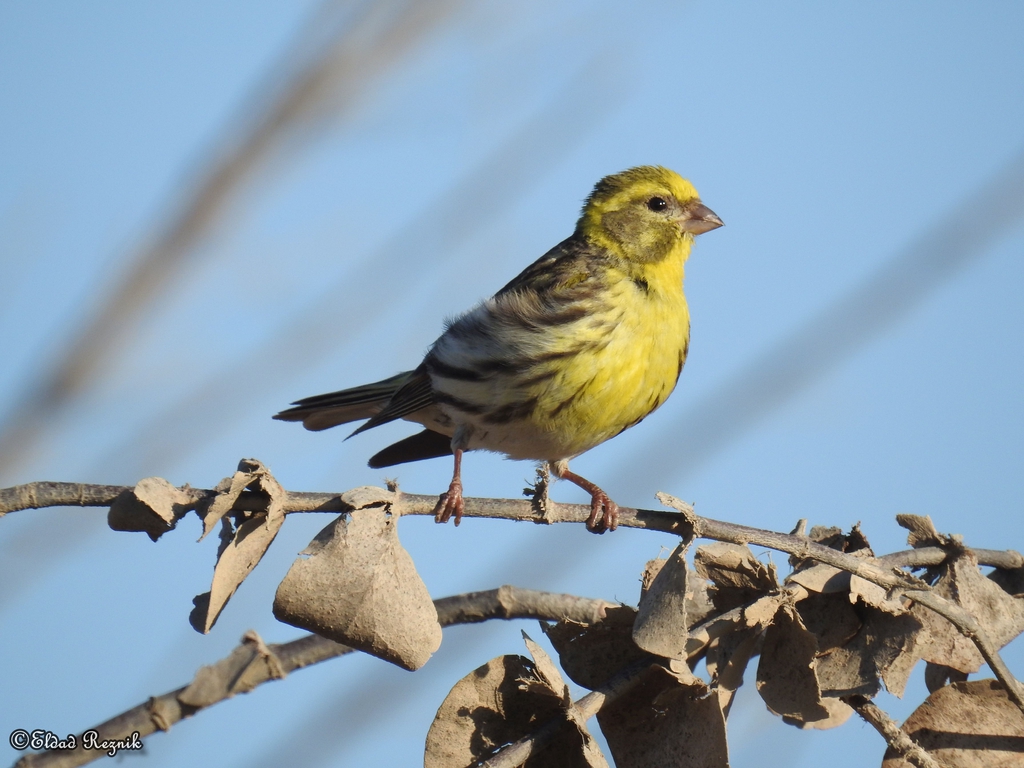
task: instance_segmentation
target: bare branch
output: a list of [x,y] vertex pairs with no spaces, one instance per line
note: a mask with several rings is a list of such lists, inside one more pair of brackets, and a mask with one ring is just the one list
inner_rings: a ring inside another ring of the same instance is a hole
[[[983,628],[962,609],[931,591],[928,585],[899,570],[891,561],[862,559],[815,542],[803,536],[775,532],[715,520],[697,515],[691,506],[667,494],[658,493],[659,501],[678,512],[620,508],[619,526],[649,529],[740,544],[753,544],[828,564],[890,590],[894,590],[942,615],[975,645],[1018,707],[1024,712],[1024,688],[1011,673]],[[378,507],[386,504],[394,515],[433,515],[436,497],[408,494],[399,491],[366,487],[339,494],[286,492],[283,507],[286,513],[324,511],[352,513],[364,507]],[[0,515],[18,509],[65,505],[107,506],[119,493],[132,490],[127,487],[43,483],[0,490]],[[547,524],[562,522],[583,523],[590,516],[589,506],[550,503],[542,516],[529,500],[491,499],[466,499],[465,517],[481,517],[528,521]],[[252,511],[265,508],[266,500],[260,493],[242,493],[233,508]],[[189,508],[194,508],[216,492],[186,487],[182,488],[195,500]],[[1000,561],[1015,562],[1020,554],[1003,554]],[[91,496],[91,488],[101,489]]]
[[892,718],[876,705],[864,696],[856,695],[842,697],[842,701],[851,707],[886,740],[888,744],[902,756],[919,768],[943,768],[940,764],[925,750],[915,743],[906,732],[902,730]]
[[[309,635],[288,643],[265,646],[255,633],[247,633],[241,644],[219,663],[201,669],[197,679],[207,670],[230,664],[230,679],[212,695],[195,704],[195,694],[185,695],[193,687],[192,683],[149,700],[95,727],[101,741],[129,738],[136,731],[142,738],[160,730],[169,730],[172,725],[238,693],[245,693],[268,681],[281,678],[295,670],[352,652],[352,648],[315,635]],[[615,604],[602,600],[524,589],[506,585],[496,589],[444,598],[434,601],[441,626],[480,622],[492,619],[523,619],[569,620],[591,623],[603,617],[605,610]],[[27,755],[16,763],[17,768],[69,768],[86,764],[107,754],[103,751],[78,748],[74,750],[57,750]],[[273,660],[270,664],[259,666],[252,663],[256,658]],[[209,686],[204,686],[204,693],[209,693]]]

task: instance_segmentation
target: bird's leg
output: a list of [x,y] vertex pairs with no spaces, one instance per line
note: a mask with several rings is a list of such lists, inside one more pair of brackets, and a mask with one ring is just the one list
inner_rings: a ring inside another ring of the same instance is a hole
[[591,494],[591,512],[586,524],[587,530],[599,534],[616,529],[619,509],[616,503],[597,485],[570,471],[566,461],[549,462],[553,474],[561,479],[569,481]]
[[453,450],[454,456],[454,473],[448,491],[440,495],[438,502],[434,509],[435,523],[447,523],[454,513],[454,525],[459,526],[465,508],[461,478],[461,462],[463,449],[458,448]]

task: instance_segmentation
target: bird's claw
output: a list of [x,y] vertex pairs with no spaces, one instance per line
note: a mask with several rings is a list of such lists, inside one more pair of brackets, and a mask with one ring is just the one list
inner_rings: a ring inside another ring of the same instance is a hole
[[461,481],[453,480],[447,492],[440,495],[437,503],[433,511],[436,523],[446,523],[454,516],[454,525],[459,526],[465,507]]
[[606,494],[599,490],[592,495],[591,512],[586,524],[587,529],[593,533],[602,534],[608,531],[613,531],[617,528],[619,511],[618,505]]

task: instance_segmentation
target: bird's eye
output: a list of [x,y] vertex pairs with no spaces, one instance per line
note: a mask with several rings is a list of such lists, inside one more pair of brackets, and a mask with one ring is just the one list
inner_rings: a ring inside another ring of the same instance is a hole
[[664,198],[655,196],[651,198],[647,201],[647,207],[652,211],[658,212],[663,211],[668,207],[668,203]]

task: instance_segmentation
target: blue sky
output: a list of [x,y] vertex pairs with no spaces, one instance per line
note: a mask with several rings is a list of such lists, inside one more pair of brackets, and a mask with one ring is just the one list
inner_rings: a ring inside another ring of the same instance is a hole
[[[487,296],[571,230],[581,201],[599,177],[639,163],[663,164],[689,177],[727,226],[698,239],[685,279],[694,324],[690,357],[673,398],[646,422],[573,462],[622,504],[653,507],[657,489],[694,502],[702,515],[786,531],[799,519],[848,527],[859,520],[878,553],[904,546],[895,513],[922,513],[979,547],[1022,549],[1024,302],[1024,222],[1008,223],[941,280],[922,268],[922,292],[896,293],[864,306],[864,328],[879,311],[893,318],[736,428],[728,409],[696,430],[716,394],[741,384],[754,393],[772,371],[756,361],[809,328],[926,237],[963,224],[976,192],[1019,165],[1024,139],[1024,7],[1012,3],[780,4],[452,2],[391,61],[366,72],[266,155],[141,311],[122,327],[95,375],[65,407],[48,415],[0,472],[2,486],[41,479],[128,484],[150,475],[209,488],[248,455],[262,459],[289,490],[340,490],[383,481],[364,461],[409,427],[393,424],[346,442],[338,431],[315,434],[268,418],[293,399],[384,377],[414,365],[449,317]],[[316,42],[303,31],[317,6],[311,3],[97,3],[0,5],[0,150],[0,418],[10,421],[214,162]],[[0,726],[76,731],[186,682],[198,667],[224,656],[248,627],[275,643],[300,635],[270,614],[274,590],[296,554],[329,519],[295,515],[207,637],[187,626],[192,596],[208,589],[215,548],[190,521],[159,542],[105,530],[102,510],[49,510],[12,514],[0,522],[0,655],[8,660]],[[522,652],[520,623],[452,629],[434,660],[412,676],[369,657],[338,659],[224,704],[146,741],[150,765],[176,765],[214,755],[220,765],[278,765],[287,754],[313,765],[417,764],[432,715],[455,680],[493,655]],[[673,540],[629,530],[597,538],[581,530],[468,520],[457,530],[409,518],[400,532],[432,594],[441,596],[508,583],[636,603],[639,570]],[[750,680],[730,723],[732,765],[757,766],[771,750],[784,750],[790,765],[868,766],[881,758],[882,740],[859,722],[822,733],[798,733],[763,710]],[[515,497],[532,466],[471,454],[463,472],[468,495]],[[450,479],[450,463],[437,459],[392,471],[409,492],[439,493]],[[919,670],[904,703],[883,695],[879,703],[902,719],[924,695]],[[337,3],[351,17],[404,4]],[[1011,668],[1024,675],[1020,642],[1006,649]],[[556,486],[555,500],[582,501],[577,488]]]

